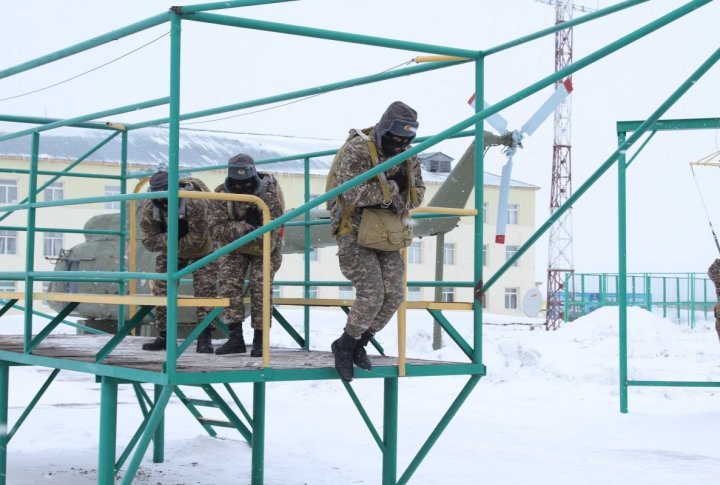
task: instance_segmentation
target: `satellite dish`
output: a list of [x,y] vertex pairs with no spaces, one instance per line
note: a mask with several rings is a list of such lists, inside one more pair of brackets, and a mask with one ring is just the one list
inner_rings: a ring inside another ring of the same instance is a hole
[[536,317],[539,315],[543,300],[541,292],[536,288],[528,290],[523,299],[522,304],[522,311],[529,317]]

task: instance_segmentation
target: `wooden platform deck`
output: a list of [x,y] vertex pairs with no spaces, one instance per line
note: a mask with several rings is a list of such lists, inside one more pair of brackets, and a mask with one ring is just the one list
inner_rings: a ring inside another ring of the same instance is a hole
[[[108,335],[50,335],[33,351],[31,355],[86,362],[95,362],[95,355],[112,336]],[[177,359],[177,372],[207,372],[257,370],[262,369],[262,359],[250,357],[249,353],[222,355],[196,353],[194,343]],[[104,359],[103,364],[158,372],[162,372],[162,365],[165,359],[165,352],[142,351],[142,344],[154,340],[150,337],[127,336],[108,357]],[[272,346],[270,367],[274,369],[334,369],[334,357],[330,351],[306,351],[302,349],[276,348]],[[21,335],[0,335],[0,350],[19,353],[23,353],[23,340]],[[397,366],[397,357],[368,355],[375,367]],[[406,364],[428,366],[461,364],[457,362],[446,362],[407,358]],[[220,341],[216,340],[214,345],[218,346]]]

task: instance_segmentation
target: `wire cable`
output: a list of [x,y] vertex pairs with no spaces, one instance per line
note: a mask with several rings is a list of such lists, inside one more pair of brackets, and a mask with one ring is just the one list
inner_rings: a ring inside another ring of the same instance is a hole
[[24,93],[0,99],[0,102],[18,98],[43,91],[68,82],[83,76],[106,66],[132,54],[158,41],[169,34],[169,31],[164,34],[139,47],[105,63],[69,78],[47,86]]
[[[268,107],[245,113],[241,113],[237,114],[208,120],[188,122],[183,122],[179,125],[183,126],[208,123],[212,122],[225,120],[250,115],[283,107],[310,99],[328,93],[326,92],[319,93],[310,95],[273,106]],[[408,65],[415,61],[411,60],[378,72],[377,74],[381,74],[403,66]],[[345,88],[357,86],[359,84],[348,84]]]
[[707,219],[712,233],[715,244],[720,254],[720,244],[719,242],[710,218],[709,213],[706,206],[704,198],[701,191],[695,174],[694,169],[691,163],[690,166],[694,181]]

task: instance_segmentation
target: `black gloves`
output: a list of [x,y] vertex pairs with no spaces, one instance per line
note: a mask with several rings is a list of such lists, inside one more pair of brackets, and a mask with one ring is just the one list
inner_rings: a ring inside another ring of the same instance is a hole
[[245,222],[255,228],[259,227],[263,225],[262,219],[262,215],[259,209],[255,205],[251,205],[247,210],[245,218]]
[[393,180],[397,184],[399,193],[403,192],[407,189],[408,185],[408,179],[405,168],[401,168],[398,172],[391,177],[388,178],[388,180]]
[[187,219],[182,218],[178,220],[178,239],[180,239],[184,237],[188,234],[189,230],[189,225]]

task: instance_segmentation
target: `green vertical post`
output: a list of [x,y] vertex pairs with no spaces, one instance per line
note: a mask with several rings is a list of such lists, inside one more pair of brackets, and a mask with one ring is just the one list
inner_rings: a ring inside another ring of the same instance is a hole
[[651,289],[652,285],[652,279],[650,275],[646,273],[645,276],[645,292],[646,296],[645,296],[647,308],[648,311],[652,312],[652,304],[653,306],[652,297],[652,293]]
[[99,435],[98,476],[98,484],[111,484],[115,482],[115,464],[117,429],[117,409],[118,387],[117,381],[113,378],[105,376],[101,378],[100,428]]
[[170,67],[169,142],[168,185],[167,280],[167,350],[166,370],[170,382],[172,382],[176,371],[177,347],[177,321],[178,311],[177,302],[179,282],[178,269],[178,220],[179,140],[181,44],[181,19],[175,10],[171,9],[170,24],[171,38]]
[[709,305],[708,298],[708,281],[707,279],[703,279],[703,319],[707,321],[708,313],[708,309]]
[[[123,201],[120,204],[120,218],[119,229],[121,233],[119,237],[119,264],[118,271],[123,274],[126,270],[126,235],[128,234],[127,221],[127,203]],[[126,194],[127,190],[127,146],[128,142],[127,131],[123,131],[121,138],[121,162],[120,173],[121,177],[120,184],[120,194]],[[117,327],[118,331],[123,328],[125,321],[125,316],[126,308],[123,304],[118,307],[118,314]],[[127,282],[123,280],[119,283],[118,290],[118,294],[125,295],[126,293]]]
[[34,278],[28,275],[34,270],[35,242],[36,209],[33,205],[37,199],[37,175],[39,159],[39,150],[40,136],[38,132],[32,133],[31,144],[31,157],[28,190],[28,203],[30,206],[27,211],[26,256],[24,289],[25,295],[24,332],[23,346],[25,354],[30,352],[30,343],[32,339],[32,330],[33,308],[34,304],[32,296]]
[[[478,213],[474,216],[475,234],[473,255],[482,254],[484,229],[482,216],[483,212],[484,192],[484,138],[483,121],[479,120],[474,126],[475,136],[475,208]],[[478,364],[482,363],[482,303],[476,299],[473,303],[473,363]],[[484,55],[475,60],[475,107],[476,113],[484,109]],[[474,281],[479,282],[483,281],[483,263],[482,258],[474,257]]]
[[[304,263],[304,277],[305,283],[303,287],[303,295],[305,299],[309,299],[310,264],[309,251],[311,240],[311,227],[308,225],[310,221],[310,211],[305,211],[304,216],[305,225],[304,228],[304,252],[305,256]],[[303,309],[304,321],[304,341],[305,339],[304,350],[310,350],[310,305],[305,305]],[[310,202],[310,186],[309,165],[310,159],[306,157],[304,160],[304,204]]]
[[398,378],[393,377],[384,379],[384,409],[383,440],[384,444],[383,455],[382,485],[395,485],[397,482],[397,457],[398,435],[398,391],[399,387]]
[[[617,297],[619,308],[619,367],[620,401],[620,410],[623,414],[628,412],[627,360],[627,267],[626,200],[626,160],[625,153],[621,152],[617,161],[618,173],[618,258],[619,268],[617,286]],[[618,132],[618,145],[622,146],[625,141],[625,132]]]
[[[164,411],[163,414],[158,420],[158,424],[153,435],[153,463],[160,463],[164,462]],[[154,402],[157,404],[160,399],[165,388],[160,385],[154,385]]]
[[266,382],[255,382],[253,385],[253,421],[252,426],[253,430],[252,437],[252,456],[251,485],[263,485],[264,479],[264,456],[265,434],[266,393]]
[[667,318],[667,279],[664,275],[662,278],[663,300],[663,318]]
[[681,299],[680,282],[680,278],[676,276],[675,278],[676,282],[676,303],[677,317],[678,321],[680,321],[681,315]]
[[7,448],[9,440],[8,435],[8,413],[9,391],[9,367],[4,361],[0,365],[0,485],[6,485],[7,469]]
[[689,276],[690,301],[689,306],[689,324],[691,328],[695,328],[695,286],[694,273],[690,273]]

